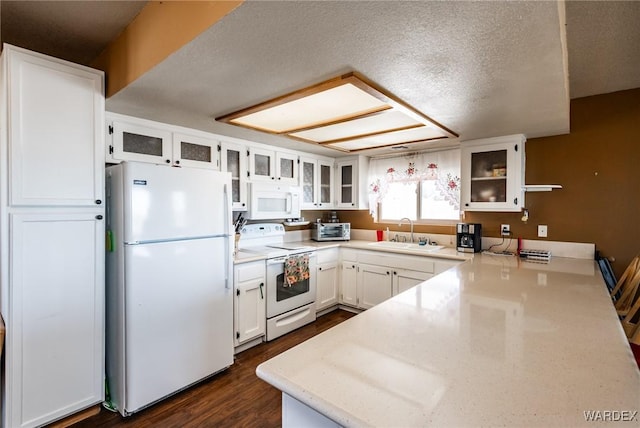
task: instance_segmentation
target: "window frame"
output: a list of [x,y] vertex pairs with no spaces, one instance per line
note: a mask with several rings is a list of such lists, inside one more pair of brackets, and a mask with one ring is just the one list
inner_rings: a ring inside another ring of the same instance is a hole
[[[415,181],[416,185],[416,199],[417,199],[415,216],[416,220],[412,220],[414,224],[423,225],[453,226],[460,222],[463,215],[463,211],[459,209],[459,215],[457,219],[426,219],[419,217],[422,210],[422,182],[425,181],[421,179]],[[377,219],[373,223],[396,223],[400,221],[400,219],[391,219],[382,217],[382,201],[377,203],[376,211],[377,209]],[[404,217],[410,217],[409,215]]]

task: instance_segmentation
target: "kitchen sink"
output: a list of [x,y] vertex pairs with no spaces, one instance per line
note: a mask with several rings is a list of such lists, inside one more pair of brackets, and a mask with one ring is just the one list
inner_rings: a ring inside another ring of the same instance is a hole
[[416,243],[397,242],[391,241],[379,241],[369,243],[370,246],[384,248],[393,249],[412,250],[426,252],[431,252],[439,250],[445,247],[444,246],[438,245],[420,245]]

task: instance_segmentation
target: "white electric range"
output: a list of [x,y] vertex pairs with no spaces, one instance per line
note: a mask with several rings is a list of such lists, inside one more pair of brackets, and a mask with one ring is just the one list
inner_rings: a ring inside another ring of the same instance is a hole
[[[316,279],[315,275],[316,247],[289,244],[284,242],[285,231],[283,225],[274,223],[261,223],[246,225],[240,230],[240,237],[238,241],[238,250],[245,252],[264,255],[266,259],[266,300],[267,324],[266,340],[269,341],[315,320]],[[308,265],[309,277],[289,285],[285,277],[285,263],[296,263],[303,258],[308,258]]]

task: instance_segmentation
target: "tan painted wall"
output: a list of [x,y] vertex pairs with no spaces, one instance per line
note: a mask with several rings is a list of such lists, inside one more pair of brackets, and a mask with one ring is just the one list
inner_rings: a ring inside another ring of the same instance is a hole
[[230,0],[228,1],[150,1],[118,38],[111,43],[91,65],[95,68],[105,71],[107,79],[106,97],[112,96],[165,59],[171,54],[193,39],[242,3],[244,0]]
[[[526,224],[522,222],[520,213],[467,213],[465,221],[482,223],[484,236],[498,236],[500,223],[509,223],[514,236],[529,239],[537,239],[537,224],[548,224],[548,240],[593,243],[603,256],[615,258],[612,264],[618,277],[634,255],[640,253],[640,88],[613,93],[571,100],[571,134],[544,138],[529,139],[526,144],[526,184],[561,184],[563,189],[550,192],[526,193],[526,205],[530,212],[530,218]],[[339,211],[340,220],[351,222],[353,228],[372,229],[385,229],[387,224],[374,224],[366,211]],[[416,231],[423,232],[454,234],[452,227],[416,226]],[[315,218],[314,211],[304,213],[307,218]],[[397,224],[389,224],[392,230],[398,230]]]

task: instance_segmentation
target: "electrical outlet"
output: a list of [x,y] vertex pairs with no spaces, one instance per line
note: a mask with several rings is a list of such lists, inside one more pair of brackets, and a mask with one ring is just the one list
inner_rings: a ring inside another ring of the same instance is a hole
[[547,237],[548,231],[547,225],[538,225],[538,237]]
[[508,224],[502,224],[500,229],[501,231],[501,236],[508,236],[510,233],[510,225]]

